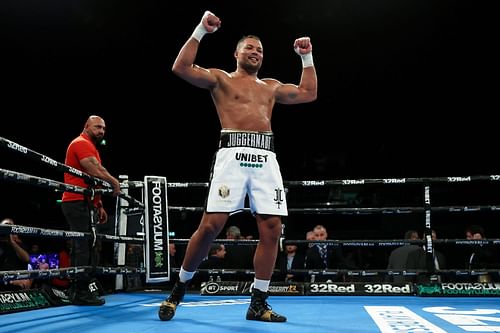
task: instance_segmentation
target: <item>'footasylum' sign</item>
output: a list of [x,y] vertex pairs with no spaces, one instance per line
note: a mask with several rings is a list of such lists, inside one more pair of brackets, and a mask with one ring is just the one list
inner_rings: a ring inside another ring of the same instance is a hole
[[168,216],[167,189],[167,181],[165,177],[145,176],[144,181],[145,209],[145,218],[146,224],[145,228],[146,234],[146,282],[153,283],[169,281],[170,277],[169,247]]
[[445,297],[454,296],[500,296],[500,283],[443,283],[439,284],[418,284],[416,287],[417,295],[422,296],[447,296]]
[[51,304],[47,296],[43,291],[39,290],[24,290],[20,291],[10,291],[0,292],[0,314],[28,310],[50,307]]

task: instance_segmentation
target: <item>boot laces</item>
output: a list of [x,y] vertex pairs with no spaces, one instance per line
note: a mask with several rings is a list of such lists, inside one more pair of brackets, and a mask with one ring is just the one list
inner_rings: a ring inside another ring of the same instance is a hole
[[259,315],[263,314],[266,311],[272,311],[272,307],[268,304],[266,300],[258,299],[257,299],[254,304],[255,304],[254,306],[255,312]]

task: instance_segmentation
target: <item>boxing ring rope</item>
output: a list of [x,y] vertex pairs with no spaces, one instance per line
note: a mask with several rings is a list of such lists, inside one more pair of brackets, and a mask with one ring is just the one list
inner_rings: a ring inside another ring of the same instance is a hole
[[[40,187],[47,188],[63,192],[65,191],[82,194],[89,196],[95,194],[108,194],[112,193],[112,189],[91,189],[83,188],[48,179],[27,174],[0,168],[0,177],[8,181],[33,185]],[[313,208],[289,208],[289,212],[298,212],[314,214],[328,214],[332,213],[351,214],[368,214],[372,213],[393,214],[397,214],[420,213],[426,210],[422,207],[355,207],[351,208],[333,207],[317,207]],[[432,207],[431,210],[436,211],[459,212],[494,211],[500,211],[500,204],[498,205],[460,206],[444,206]],[[199,182],[197,183],[167,183],[168,188],[208,187],[208,183]],[[181,211],[203,212],[205,207],[190,207],[170,206],[168,210],[183,212]],[[489,180],[498,181],[497,175],[486,176],[464,177],[470,181],[477,180]],[[124,188],[142,188],[142,182],[136,181],[130,181],[122,183]],[[126,194],[120,196],[120,197],[139,207],[145,207],[142,203]],[[426,178],[433,182],[451,182],[447,179],[453,179],[457,177]],[[333,180],[331,181],[319,181],[319,183],[324,183],[328,182],[345,185],[347,180]],[[385,179],[373,179],[365,183],[376,184],[382,183]],[[414,178],[414,183],[423,182],[424,178]],[[307,186],[327,186],[316,183]],[[300,182],[293,182],[295,186],[300,186]],[[249,212],[250,208],[245,208],[243,211]]]
[[[457,176],[435,177],[419,177],[397,178],[377,178],[355,179],[314,180],[292,181],[283,181],[284,185],[290,187],[323,187],[335,185],[344,185],[342,186],[355,185],[382,184],[392,185],[403,184],[415,184],[438,183],[467,183],[479,181],[485,181],[500,182],[500,175],[471,175],[469,176]],[[171,188],[208,187],[209,183],[207,182],[169,182],[167,187]],[[143,187],[143,183],[140,181],[128,181],[128,186],[131,188],[139,188]]]
[[[10,140],[0,137],[0,147],[4,147],[14,152],[22,154],[30,159],[44,163],[58,171],[66,173],[82,178],[90,186],[101,185],[106,187],[108,189],[93,189],[94,193],[91,191],[81,191],[74,186],[38,177],[20,173],[8,170],[0,169],[2,173],[3,178],[9,180],[14,180],[18,182],[27,183],[34,185],[49,187],[57,190],[83,194],[89,196],[95,193],[108,194],[112,193],[111,185],[107,182],[101,179],[89,175],[79,170],[59,162],[45,155],[39,153]],[[119,194],[120,197],[134,205],[139,206],[143,206],[141,202],[125,194]]]
[[93,189],[76,186],[53,180],[31,175],[19,172],[3,169],[0,168],[0,177],[7,181],[11,181],[17,183],[32,185],[39,187],[51,189],[62,192],[66,191],[81,194],[87,196],[93,196],[96,194],[111,194],[113,190],[109,189]]
[[[78,193],[87,196],[93,196],[96,194],[102,194],[109,195],[114,192],[112,189],[88,188],[84,188],[49,179],[14,171],[0,168],[0,177],[5,180],[17,183],[27,184],[37,186],[37,187],[48,188],[56,191]],[[120,194],[119,197],[129,202],[134,206],[143,207],[143,204],[136,199],[126,194]]]
[[[0,271],[0,281],[6,281],[24,279],[51,278],[58,277],[65,277],[77,275],[84,272],[89,272],[93,270],[98,274],[130,274],[145,273],[144,268],[119,267],[79,266],[77,267],[72,267],[44,270]],[[0,225],[0,236],[5,235],[14,234],[33,237],[46,237],[56,239],[91,239],[95,236],[89,232],[83,232],[49,229],[19,225]],[[119,242],[130,243],[135,243],[144,244],[143,238],[102,234],[96,233],[97,239]]]
[[[388,247],[408,245],[421,245],[426,244],[424,240],[395,239],[391,240],[385,239],[336,240],[307,240],[301,239],[299,240],[283,240],[284,244],[323,244],[333,246],[343,246],[358,247],[356,246],[373,247],[377,246],[382,247]],[[447,244],[474,245],[500,245],[500,239],[467,240],[465,239],[436,239],[433,243]],[[230,245],[242,244],[245,245],[257,245],[260,240],[246,239],[214,239],[213,243],[219,244]],[[190,239],[176,238],[172,238],[171,240],[178,244],[187,244]]]
[[[383,269],[292,269],[290,273],[324,276],[346,275],[347,276],[382,276],[386,275],[393,276],[414,276],[423,273],[429,273],[428,269],[405,269],[399,270],[393,269],[391,270]],[[396,239],[392,240],[368,240],[283,240],[283,244],[324,244],[330,246],[355,247],[396,247],[406,245],[423,245],[427,242],[423,240],[400,240]],[[475,276],[484,275],[490,273],[496,273],[500,275],[499,269],[440,269],[435,271],[436,274],[464,276]],[[500,239],[469,240],[459,239],[438,239],[433,241],[434,243],[445,244],[476,245],[500,245]],[[207,272],[212,275],[229,275],[237,273],[242,273],[246,275],[254,275],[253,269],[239,269],[229,268],[215,269],[211,269],[198,269],[199,272]],[[214,239],[213,244],[236,245],[254,245],[258,244],[258,240],[237,239]],[[176,244],[187,244],[190,239],[178,239],[174,238],[170,240]],[[172,267],[172,271],[178,273],[181,269]],[[278,269],[274,273],[281,273]]]
[[[422,207],[352,207],[348,208],[344,207],[306,207],[304,208],[288,208],[288,212],[298,212],[306,214],[333,214],[337,213],[347,215],[365,215],[377,213],[390,215],[397,214],[402,214],[421,213],[426,210]],[[463,212],[496,211],[500,211],[500,205],[483,205],[481,206],[443,206],[431,207],[431,211],[444,212]],[[169,210],[181,212],[203,212],[205,207],[194,207],[170,206]],[[250,208],[240,210],[244,212],[250,212]]]
[[[41,237],[73,239],[90,239],[94,236],[92,233],[88,232],[70,231],[54,229],[49,229],[19,225],[0,225],[0,235],[14,234],[28,236]],[[144,239],[142,238],[126,236],[101,234],[97,233],[96,235],[98,239],[122,242],[139,243],[143,243]]]
[[87,184],[97,185],[102,185],[106,187],[112,187],[109,183],[101,179],[94,178],[80,170],[67,166],[47,156],[41,154],[19,144],[10,140],[0,137],[0,145],[17,153],[20,153],[33,160],[43,162],[51,167],[55,167],[59,171],[71,174],[84,179]]
[[4,281],[6,282],[14,280],[33,279],[69,278],[76,276],[83,273],[95,273],[99,275],[136,275],[145,273],[145,268],[139,267],[107,267],[95,266],[97,267],[89,266],[79,266],[77,267],[69,267],[53,269],[39,270],[27,270],[5,271],[0,271],[0,281]]

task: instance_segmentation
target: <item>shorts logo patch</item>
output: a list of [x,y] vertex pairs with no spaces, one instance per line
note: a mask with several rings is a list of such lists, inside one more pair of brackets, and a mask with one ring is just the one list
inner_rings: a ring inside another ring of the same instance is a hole
[[276,196],[274,199],[275,204],[277,205],[278,209],[280,209],[282,204],[283,204],[284,199],[283,196],[283,190],[278,188],[274,190],[276,191],[275,192]]
[[220,197],[225,198],[229,196],[230,192],[230,190],[226,185],[222,185],[218,190],[218,193]]

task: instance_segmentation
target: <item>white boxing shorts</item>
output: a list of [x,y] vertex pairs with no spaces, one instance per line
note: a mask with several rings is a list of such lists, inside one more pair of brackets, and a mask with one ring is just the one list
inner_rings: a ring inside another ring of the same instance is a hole
[[221,133],[220,147],[215,156],[210,179],[209,191],[206,204],[206,211],[210,213],[223,212],[232,213],[244,209],[245,199],[248,194],[250,207],[253,214],[288,216],[285,193],[281,174],[274,150],[273,132],[254,132],[223,129]]

